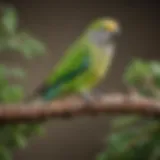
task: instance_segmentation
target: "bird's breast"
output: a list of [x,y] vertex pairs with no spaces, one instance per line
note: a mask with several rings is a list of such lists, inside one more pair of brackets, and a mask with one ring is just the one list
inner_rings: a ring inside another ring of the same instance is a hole
[[105,74],[109,68],[112,61],[113,55],[113,53],[109,52],[108,53],[108,49],[103,49],[96,53],[95,54],[93,62],[93,71],[95,76],[101,78],[105,76]]

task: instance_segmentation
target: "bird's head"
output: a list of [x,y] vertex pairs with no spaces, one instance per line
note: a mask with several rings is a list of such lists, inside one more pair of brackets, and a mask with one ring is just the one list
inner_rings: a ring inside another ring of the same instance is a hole
[[97,45],[98,45],[102,46],[107,44],[111,42],[114,42],[120,33],[121,29],[120,30],[120,25],[115,19],[109,18],[102,18],[100,19],[99,19],[93,22],[90,26],[88,32],[88,36],[91,41]]

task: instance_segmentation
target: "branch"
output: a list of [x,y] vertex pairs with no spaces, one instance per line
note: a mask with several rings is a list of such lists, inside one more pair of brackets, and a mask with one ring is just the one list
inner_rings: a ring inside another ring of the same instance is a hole
[[117,93],[118,94],[110,94],[104,95],[98,98],[93,96],[94,100],[92,102],[88,102],[80,98],[74,96],[62,99],[56,100],[52,101],[54,102],[39,104],[1,104],[0,107],[0,123],[16,123],[42,121],[47,119],[50,117],[56,118],[60,118],[87,115],[97,115],[101,113],[114,114],[138,114],[144,116],[160,116],[160,101],[155,100],[150,98],[140,97],[134,97]]

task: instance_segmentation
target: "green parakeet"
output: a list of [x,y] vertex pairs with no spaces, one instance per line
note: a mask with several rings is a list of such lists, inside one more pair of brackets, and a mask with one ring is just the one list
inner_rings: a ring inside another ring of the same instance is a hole
[[[39,96],[42,100],[47,101],[51,100],[63,95],[70,94],[79,93],[83,95],[86,95],[91,92],[92,88],[94,88],[103,78],[107,72],[111,64],[115,49],[115,38],[119,35],[120,27],[119,23],[115,20],[111,18],[100,18],[91,23],[81,36],[68,48],[65,54],[60,61],[54,68],[44,82],[36,91],[34,95],[35,97]],[[31,98],[34,99],[34,97]]]

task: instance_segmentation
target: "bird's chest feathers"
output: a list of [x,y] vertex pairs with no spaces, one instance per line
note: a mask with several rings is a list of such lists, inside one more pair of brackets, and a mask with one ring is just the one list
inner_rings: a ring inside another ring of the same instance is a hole
[[99,50],[97,50],[94,52],[93,65],[92,64],[94,74],[96,75],[94,76],[102,77],[106,74],[105,73],[108,69],[111,63],[113,55],[113,50],[109,49],[111,48],[105,47],[107,48],[103,48]]

